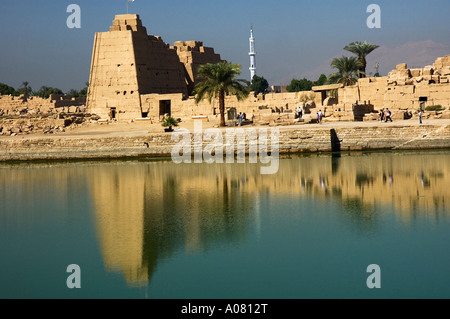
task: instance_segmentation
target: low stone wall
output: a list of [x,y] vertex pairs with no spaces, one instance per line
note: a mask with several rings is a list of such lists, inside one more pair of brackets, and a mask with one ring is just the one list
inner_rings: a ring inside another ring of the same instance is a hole
[[[346,151],[363,150],[422,149],[450,148],[450,125],[393,126],[340,128],[287,128],[283,127],[279,128],[279,153]],[[146,135],[138,136],[85,138],[70,136],[0,138],[0,161],[17,161],[63,159],[82,159],[158,157],[170,156],[173,148],[178,142],[171,139],[172,133],[154,133]],[[272,128],[265,127],[269,140]],[[191,133],[191,145],[194,146],[194,137]],[[260,140],[259,128],[254,128],[258,133],[258,140]],[[203,148],[210,142],[203,140]],[[271,149],[270,140],[267,147]],[[246,142],[247,150],[250,143]],[[225,130],[223,134],[225,140]]]
[[33,115],[64,112],[79,113],[85,111],[86,98],[82,97],[78,98],[74,98],[69,95],[59,95],[53,94],[47,99],[34,96],[27,99],[23,96],[16,97],[14,96],[4,96],[0,95],[0,116],[7,115],[11,116],[14,115],[21,115],[26,114]]
[[5,118],[0,118],[0,136],[7,136],[26,135],[35,133],[54,134],[52,133],[64,132],[68,129],[72,130],[81,126],[87,126],[91,121],[95,121],[99,119],[97,116],[84,113],[72,113],[70,114],[60,113],[58,114],[49,114],[45,116],[38,116],[32,117],[32,115],[12,116]]

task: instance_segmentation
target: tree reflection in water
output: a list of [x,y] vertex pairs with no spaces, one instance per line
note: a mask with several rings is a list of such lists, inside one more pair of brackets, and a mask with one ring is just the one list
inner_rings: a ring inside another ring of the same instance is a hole
[[[359,232],[369,232],[376,231],[383,207],[394,207],[399,220],[410,223],[416,218],[437,218],[450,203],[450,162],[447,154],[396,153],[352,154],[340,153],[335,155],[307,156],[293,156],[281,159],[279,172],[274,175],[260,175],[258,164],[175,164],[171,162],[146,162],[130,165],[101,165],[90,173],[92,197],[95,203],[100,240],[106,263],[116,266],[110,268],[127,273],[127,280],[131,282],[147,281],[151,279],[159,261],[167,259],[181,251],[194,253],[206,251],[217,245],[233,245],[245,240],[251,226],[260,203],[256,201],[289,196],[311,198],[317,201],[333,201],[339,204],[343,219],[353,229]],[[431,155],[433,160],[426,160]]]

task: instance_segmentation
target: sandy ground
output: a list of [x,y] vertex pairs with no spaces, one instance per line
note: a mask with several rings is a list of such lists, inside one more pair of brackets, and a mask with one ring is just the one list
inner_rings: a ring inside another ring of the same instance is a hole
[[[0,140],[12,139],[49,138],[55,137],[80,138],[110,137],[121,136],[140,136],[152,133],[163,133],[164,129],[160,123],[152,123],[145,121],[140,122],[138,121],[133,123],[117,122],[98,124],[91,124],[88,126],[80,127],[63,132],[52,134],[42,134],[44,133],[26,135],[10,136],[0,136]],[[418,120],[411,119],[409,120],[398,120],[391,122],[369,121],[371,122],[347,122],[327,121],[326,118],[322,124],[299,124],[283,126],[277,126],[280,128],[294,129],[335,128],[367,127],[388,126],[420,126]],[[422,125],[450,125],[450,119],[424,120]],[[184,128],[192,132],[194,129],[194,120],[189,119],[180,123],[175,129]],[[201,121],[202,129],[217,127],[219,122],[216,120],[208,121],[204,119],[195,121]],[[252,125],[242,127],[257,127]],[[271,127],[269,126],[260,126],[263,127]]]

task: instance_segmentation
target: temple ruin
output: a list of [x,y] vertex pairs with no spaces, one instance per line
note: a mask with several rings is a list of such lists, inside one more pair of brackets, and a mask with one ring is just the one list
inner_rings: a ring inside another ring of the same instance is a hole
[[[220,55],[215,53],[213,48],[204,47],[201,41],[179,41],[170,46],[159,37],[148,34],[138,15],[117,15],[109,32],[96,33],[95,37],[87,102],[87,112],[96,114],[105,119],[127,121],[145,118],[154,121],[159,121],[166,113],[178,118],[198,118],[218,119],[218,102],[213,100],[211,104],[206,101],[195,104],[193,90],[198,81],[197,72],[198,66],[208,63],[217,63],[222,61]],[[257,124],[294,124],[295,110],[302,99],[304,110],[304,124],[315,120],[316,111],[323,110],[328,121],[376,120],[378,111],[384,108],[389,108],[396,119],[411,118],[421,109],[434,105],[441,105],[444,111],[440,118],[450,118],[447,110],[450,105],[450,55],[436,59],[435,64],[419,69],[409,69],[406,64],[400,64],[386,76],[361,78],[355,85],[343,87],[340,83],[312,88],[312,92],[278,93],[274,92],[256,97],[252,94],[244,101],[239,101],[233,96],[226,96],[226,107],[244,113]]]
[[183,100],[188,98],[191,94],[197,80],[197,67],[202,64],[209,63],[217,63],[222,61],[219,54],[215,54],[214,50],[203,46],[203,42],[197,41],[177,42],[171,47],[158,36],[148,35],[138,15],[131,14],[127,15],[117,15],[109,32],[96,33],[92,58],[87,106],[89,112],[97,114],[102,117],[124,120],[148,117],[151,111],[155,111],[159,115],[172,114],[170,99],[159,100],[157,106],[147,104],[147,94],[176,94]]

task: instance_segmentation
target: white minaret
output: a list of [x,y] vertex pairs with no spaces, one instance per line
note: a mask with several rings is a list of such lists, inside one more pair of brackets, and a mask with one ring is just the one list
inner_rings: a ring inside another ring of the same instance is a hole
[[250,72],[250,76],[251,76],[250,80],[251,82],[253,78],[256,73],[256,55],[254,43],[253,29],[251,25],[250,40],[250,50],[249,54],[250,58],[250,69],[249,67]]

